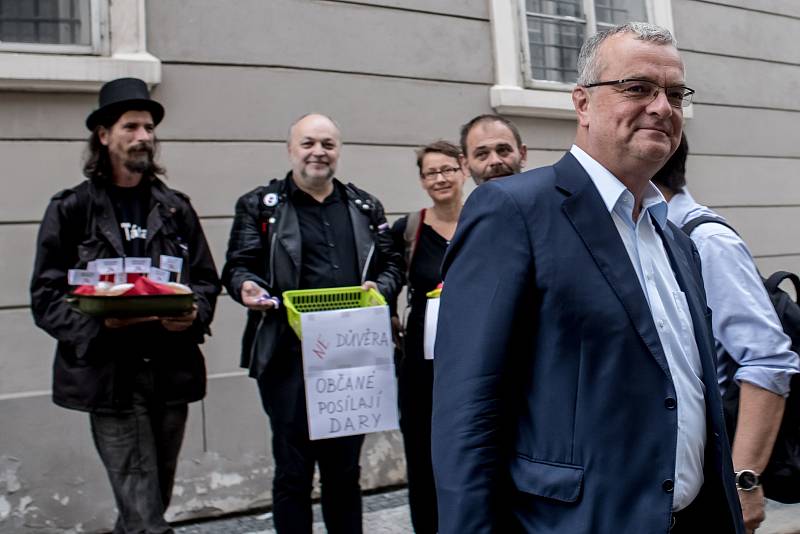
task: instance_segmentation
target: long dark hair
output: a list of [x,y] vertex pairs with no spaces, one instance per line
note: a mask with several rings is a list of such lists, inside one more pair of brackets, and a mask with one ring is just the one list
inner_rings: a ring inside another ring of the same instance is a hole
[[[83,175],[92,180],[111,181],[113,173],[110,158],[107,147],[101,143],[99,133],[101,128],[110,129],[119,119],[122,113],[106,117],[95,128],[92,132],[88,140],[84,153]],[[164,178],[167,170],[155,161],[158,155],[160,144],[158,138],[154,136],[153,143],[153,158],[152,167],[143,178],[151,178],[157,176]]]

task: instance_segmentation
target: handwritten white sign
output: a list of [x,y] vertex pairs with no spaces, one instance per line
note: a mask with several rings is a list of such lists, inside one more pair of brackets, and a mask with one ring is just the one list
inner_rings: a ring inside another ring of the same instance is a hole
[[398,429],[397,399],[391,330],[387,306],[378,307],[306,313],[301,315],[303,338],[302,343],[303,361],[310,439],[314,440]]

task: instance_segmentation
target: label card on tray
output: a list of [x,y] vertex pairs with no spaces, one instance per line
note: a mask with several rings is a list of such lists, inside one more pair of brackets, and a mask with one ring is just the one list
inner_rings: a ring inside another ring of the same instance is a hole
[[150,268],[152,264],[152,260],[147,257],[127,257],[124,259],[125,271],[127,273],[149,273]]
[[156,282],[166,283],[170,281],[170,272],[166,270],[160,269],[156,267],[150,267],[148,275],[148,278]]
[[88,270],[70,269],[68,272],[68,284],[73,286],[88,285],[96,285],[99,281],[99,274]]
[[124,273],[123,258],[104,258],[102,259],[98,259],[91,263],[95,266],[96,272],[102,275],[121,273]]
[[166,271],[177,273],[181,273],[182,269],[182,265],[183,259],[181,258],[170,256],[165,255],[161,255],[159,260],[159,264],[160,268]]

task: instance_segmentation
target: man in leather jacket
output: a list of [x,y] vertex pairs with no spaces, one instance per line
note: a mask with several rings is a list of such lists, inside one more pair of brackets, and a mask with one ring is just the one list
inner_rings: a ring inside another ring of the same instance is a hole
[[[157,143],[153,131],[164,115],[162,105],[150,99],[146,84],[139,79],[125,78],[106,83],[100,91],[100,107],[87,118],[87,127],[92,131],[84,173],[89,180],[53,196],[40,226],[31,289],[32,310],[36,324],[58,341],[54,364],[53,401],[62,407],[89,412],[93,439],[108,474],[119,513],[113,533],[165,533],[173,531],[163,517],[171,496],[178,455],[182,442],[189,403],[204,398],[206,382],[204,359],[198,347],[208,332],[221,284],[199,220],[186,196],[169,188],[157,177],[165,171],[153,160]],[[87,268],[87,262],[105,258],[148,257],[157,265],[162,255],[181,259],[180,282],[190,286],[195,296],[194,311],[179,317],[96,318],[78,313],[68,302],[68,271]]]
[[309,441],[300,342],[289,326],[279,296],[287,290],[359,285],[376,288],[391,302],[402,283],[399,253],[394,252],[383,209],[378,199],[350,184],[345,185],[334,177],[341,145],[339,128],[329,117],[313,113],[299,118],[289,130],[288,151],[292,169],[285,177],[247,193],[238,199],[222,278],[230,296],[249,309],[242,347],[242,364],[258,382],[263,406],[271,421],[275,462],[273,489],[273,514],[278,533],[311,532],[312,519],[310,498],[315,462],[320,464],[323,514],[328,532],[354,534],[362,532],[359,457],[364,435]]

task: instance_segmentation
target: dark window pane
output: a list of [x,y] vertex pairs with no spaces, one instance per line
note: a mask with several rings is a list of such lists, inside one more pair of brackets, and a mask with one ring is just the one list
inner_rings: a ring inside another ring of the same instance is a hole
[[578,54],[584,40],[585,28],[585,23],[577,21],[561,20],[555,20],[529,15],[527,19],[530,51],[532,78],[540,80],[546,80],[571,83],[575,81],[577,77],[576,63]]
[[91,45],[91,27],[90,0],[0,0],[0,42],[50,44]]
[[583,4],[583,0],[526,0],[526,7],[528,14],[539,14],[569,17],[584,18]]
[[622,24],[633,21],[647,21],[647,15],[646,11],[645,0],[595,0],[595,11],[598,24],[609,25],[615,25]]

